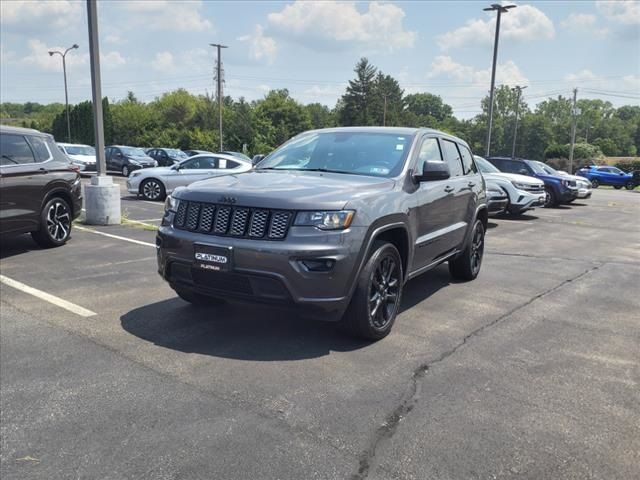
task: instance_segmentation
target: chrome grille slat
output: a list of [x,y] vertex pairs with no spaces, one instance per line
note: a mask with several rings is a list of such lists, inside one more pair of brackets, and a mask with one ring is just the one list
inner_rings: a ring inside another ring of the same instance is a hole
[[236,207],[231,206],[196,202],[180,201],[174,220],[174,227],[183,230],[195,231],[217,236],[229,236],[254,239],[283,240],[287,235],[294,216],[294,212],[283,210],[272,210],[261,208],[253,208],[240,206]]

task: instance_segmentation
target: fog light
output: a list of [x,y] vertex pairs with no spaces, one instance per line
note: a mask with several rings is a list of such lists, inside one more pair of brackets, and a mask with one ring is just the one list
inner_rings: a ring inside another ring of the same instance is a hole
[[300,260],[300,262],[306,270],[313,272],[328,272],[333,268],[335,264],[335,260],[331,259],[303,259],[305,260]]

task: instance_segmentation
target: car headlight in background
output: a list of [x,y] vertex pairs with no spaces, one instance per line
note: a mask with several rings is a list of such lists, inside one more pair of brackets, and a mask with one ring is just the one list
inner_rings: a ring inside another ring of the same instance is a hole
[[180,202],[180,200],[176,198],[169,194],[166,198],[164,208],[166,213],[168,211],[175,213],[176,213]]
[[133,165],[138,166],[142,165],[140,163],[134,160],[129,160],[129,162]]
[[487,196],[491,198],[500,197],[506,196],[505,195],[501,190],[489,189],[487,191]]
[[350,210],[343,210],[341,211],[313,211],[299,212],[296,217],[294,225],[299,226],[314,226],[323,230],[336,230],[345,229],[350,226],[356,211]]
[[527,188],[527,184],[522,183],[515,181],[513,181],[511,182],[516,189],[526,190]]
[[153,162],[153,166],[156,167],[158,166],[158,162],[154,160]]
[[131,174],[130,173],[130,177],[137,177],[141,175],[143,173],[139,171],[136,171]]

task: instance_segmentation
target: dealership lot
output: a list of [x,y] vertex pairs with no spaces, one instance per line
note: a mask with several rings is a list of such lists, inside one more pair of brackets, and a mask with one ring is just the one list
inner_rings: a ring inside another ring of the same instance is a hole
[[[159,224],[163,206],[129,197],[122,178],[115,178],[122,185],[124,226],[77,228],[67,247],[40,251],[27,236],[2,241],[1,301],[2,478],[277,478],[396,479],[525,477],[532,478],[637,478],[640,474],[640,234],[640,193],[597,189],[590,200],[559,209],[538,209],[519,219],[491,218],[483,269],[476,282],[452,284],[445,265],[406,285],[402,312],[391,335],[375,344],[349,339],[332,325],[307,321],[280,309],[233,304],[211,309],[195,308],[178,299],[156,273],[153,225]],[[26,292],[22,285],[54,297],[47,300]],[[54,299],[82,308],[80,315]]]

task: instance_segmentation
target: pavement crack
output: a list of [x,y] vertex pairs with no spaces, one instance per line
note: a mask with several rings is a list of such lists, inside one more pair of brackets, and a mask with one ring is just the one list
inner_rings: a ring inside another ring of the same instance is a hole
[[371,470],[376,464],[376,456],[381,445],[393,437],[402,419],[412,411],[420,398],[421,392],[421,381],[433,367],[453,355],[462,348],[472,339],[498,324],[518,311],[530,305],[536,301],[548,295],[602,267],[605,263],[600,263],[581,272],[538,294],[487,323],[480,326],[464,336],[458,343],[435,358],[421,364],[413,370],[408,388],[397,407],[387,416],[385,420],[375,431],[368,445],[359,456],[357,472],[351,476],[351,480],[363,480],[367,478]]

